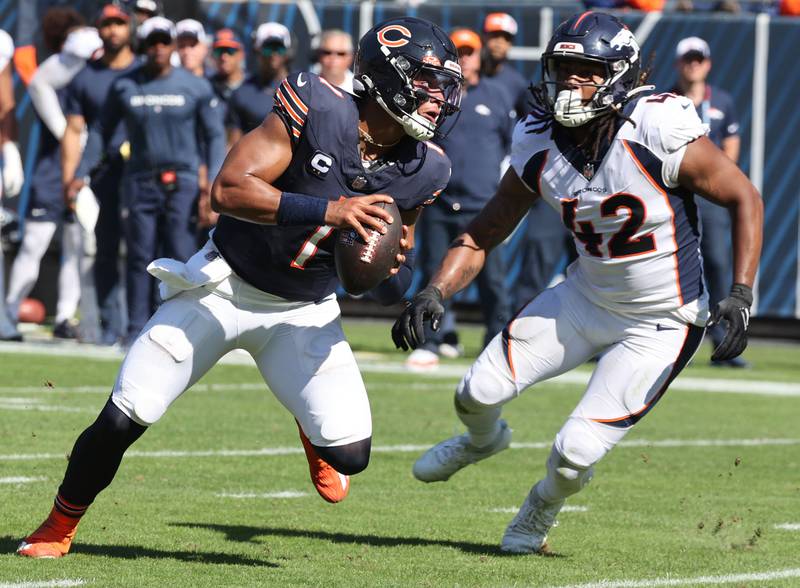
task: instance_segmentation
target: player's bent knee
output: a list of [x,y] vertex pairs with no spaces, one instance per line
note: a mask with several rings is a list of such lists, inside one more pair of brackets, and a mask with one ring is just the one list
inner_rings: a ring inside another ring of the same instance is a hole
[[339,446],[328,447],[314,446],[318,456],[334,468],[337,472],[347,475],[355,475],[365,470],[369,463],[371,448],[371,437],[352,443]]
[[470,373],[462,379],[457,388],[455,398],[456,409],[467,414],[482,411],[489,407],[493,407],[503,402],[504,394],[498,395],[498,391],[503,389],[508,383],[488,370],[481,370]]
[[562,500],[578,492],[591,481],[593,474],[593,467],[580,467],[564,458],[554,446],[547,460],[547,475],[538,489],[540,494],[547,502],[554,502]]
[[570,417],[557,435],[554,447],[564,459],[580,468],[587,469],[594,465],[602,459],[611,447],[601,436],[601,431],[596,430],[596,427],[605,426],[582,418]]
[[136,422],[129,416],[117,407],[113,401],[109,399],[96,420],[93,426],[107,444],[114,445],[119,443],[126,444],[130,438],[134,440],[146,430],[146,426]]

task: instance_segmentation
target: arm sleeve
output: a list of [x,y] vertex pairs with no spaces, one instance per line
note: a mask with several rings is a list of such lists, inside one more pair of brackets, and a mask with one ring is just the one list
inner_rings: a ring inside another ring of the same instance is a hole
[[10,35],[4,30],[0,29],[0,72],[9,64],[13,57],[14,53],[14,44]]
[[50,57],[41,64],[34,75],[28,87],[32,102],[37,113],[53,135],[59,140],[63,137],[66,126],[66,121],[57,96],[56,91],[67,86],[84,65],[85,61],[70,54],[62,53]]
[[99,116],[96,120],[96,124],[91,125],[87,140],[81,160],[75,172],[75,178],[81,178],[87,176],[100,162],[106,147],[112,136],[117,125],[124,115],[117,84],[115,82],[103,106]]
[[293,146],[299,142],[307,119],[311,102],[311,86],[316,81],[308,71],[290,75],[290,76],[280,84],[275,93],[274,99],[273,110],[283,121],[286,126],[291,138]]
[[220,169],[226,153],[225,132],[222,120],[223,113],[219,98],[214,93],[209,83],[208,88],[198,99],[197,114],[197,120],[204,138],[206,147],[206,163],[208,167],[208,174],[209,182],[213,181]]

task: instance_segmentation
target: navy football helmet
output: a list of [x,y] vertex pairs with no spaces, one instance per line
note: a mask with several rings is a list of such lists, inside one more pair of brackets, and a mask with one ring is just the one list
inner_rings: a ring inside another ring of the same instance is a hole
[[[544,106],[557,122],[568,127],[580,126],[613,108],[618,110],[635,94],[653,87],[640,85],[640,48],[632,32],[616,17],[605,13],[588,11],[574,16],[559,25],[549,42],[541,60]],[[601,65],[604,72],[602,84],[594,84],[597,90],[590,102],[586,105],[574,90],[557,80],[559,64],[565,60],[580,61]]]
[[[395,120],[402,125],[407,134],[418,140],[428,140],[436,135],[446,117],[458,111],[461,93],[462,76],[455,47],[443,29],[425,20],[411,17],[400,17],[385,21],[375,26],[361,38],[356,55],[354,89],[371,97]],[[418,106],[431,98],[440,103],[441,109],[436,122],[431,121],[417,113]]]

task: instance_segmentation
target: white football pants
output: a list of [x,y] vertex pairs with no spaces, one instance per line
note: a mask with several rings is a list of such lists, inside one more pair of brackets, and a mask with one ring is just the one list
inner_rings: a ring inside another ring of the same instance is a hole
[[[38,279],[41,261],[57,229],[57,223],[49,221],[36,221],[28,220],[25,225],[23,240],[19,251],[13,263],[9,279],[9,287],[6,301],[8,315],[16,322],[21,301],[29,294]],[[73,318],[78,307],[81,289],[79,264],[82,253],[81,246],[80,229],[77,223],[63,223],[62,254],[59,275],[56,323]]]
[[692,357],[701,343],[704,327],[689,324],[667,313],[656,315],[623,315],[604,309],[589,301],[569,279],[543,292],[528,304],[485,349],[462,380],[457,392],[458,402],[470,412],[499,415],[501,406],[538,382],[563,374],[597,355],[602,354],[581,399],[555,438],[555,448],[568,461],[581,468],[591,467],[622,439],[635,423],[654,406],[666,391],[668,385]]
[[338,303],[333,294],[319,302],[293,302],[262,292],[232,274],[220,283],[183,291],[166,301],[154,314],[130,349],[120,369],[112,396],[114,404],[136,422],[146,426],[155,423],[175,400],[217,363],[222,356],[234,349],[245,349],[254,359],[268,387],[297,420],[312,443],[318,446],[339,446],[371,437],[371,415],[366,391],[354,357],[342,331]]

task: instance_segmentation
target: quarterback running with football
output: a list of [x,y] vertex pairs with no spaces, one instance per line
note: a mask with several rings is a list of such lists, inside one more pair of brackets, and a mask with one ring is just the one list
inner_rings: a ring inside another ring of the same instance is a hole
[[455,47],[441,28],[417,18],[396,18],[375,26],[359,42],[355,79],[357,95],[351,95],[308,72],[291,74],[275,92],[273,112],[232,148],[212,189],[212,207],[222,215],[210,241],[185,264],[167,258],[154,261],[147,270],[160,279],[163,304],[140,333],[123,362],[110,398],[95,422],[78,437],[49,518],[19,546],[18,554],[34,557],[61,557],[68,552],[81,515],[114,477],[126,449],[226,353],[240,347],[251,354],[269,388],[296,419],[318,493],[331,502],[341,501],[349,490],[349,476],[367,468],[372,434],[369,401],[355,359],[341,329],[331,235],[335,228],[353,228],[366,242],[368,230],[382,230],[393,218],[377,204],[394,201],[400,210],[405,235],[392,274],[372,292],[386,305],[400,300],[411,281],[413,257],[413,225],[421,207],[434,199],[447,183],[451,164],[442,151],[430,142],[445,119],[458,110],[461,80]]
[[[708,322],[726,321],[728,332],[713,357],[728,360],[744,351],[755,274],[761,249],[763,209],[759,194],[744,174],[711,142],[689,99],[670,94],[648,94],[640,75],[640,51],[634,36],[615,16],[585,11],[558,26],[542,57],[543,83],[533,91],[538,107],[515,127],[510,166],[492,200],[453,244],[429,285],[414,297],[393,328],[393,339],[400,348],[417,347],[424,339],[423,323],[429,320],[435,329],[442,317],[441,301],[466,286],[480,270],[487,253],[507,237],[538,197],[557,210],[574,238],[580,257],[569,267],[566,280],[530,301],[481,354],[456,389],[455,410],[468,432],[437,444],[420,457],[413,466],[414,477],[425,482],[444,481],[464,467],[509,447],[512,429],[500,418],[502,406],[536,383],[557,376],[599,355],[598,362],[582,398],[558,433],[546,463],[546,476],[534,485],[503,535],[501,549],[514,553],[539,553],[564,501],[591,481],[593,466],[653,408],[698,348]],[[693,192],[728,208],[732,217],[735,273],[731,294],[709,313],[698,243],[697,216]]]

